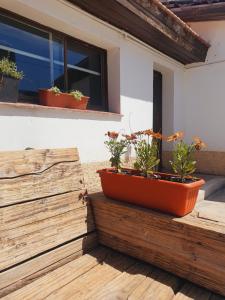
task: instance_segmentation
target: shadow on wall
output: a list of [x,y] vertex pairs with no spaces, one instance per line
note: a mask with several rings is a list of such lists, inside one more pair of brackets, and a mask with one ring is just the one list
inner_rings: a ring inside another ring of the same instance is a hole
[[72,110],[67,110],[51,108],[46,108],[46,110],[42,107],[35,107],[35,108],[31,106],[31,108],[18,108],[20,107],[14,108],[2,108],[0,111],[0,116],[14,116],[29,117],[46,118],[69,119],[82,119],[86,120],[107,121],[111,121],[120,122],[122,117],[122,115],[104,112],[94,111],[84,111],[84,112]]

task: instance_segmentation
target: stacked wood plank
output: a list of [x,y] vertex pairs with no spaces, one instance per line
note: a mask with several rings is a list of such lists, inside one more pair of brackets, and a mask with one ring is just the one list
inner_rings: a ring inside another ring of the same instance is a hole
[[96,234],[92,233],[94,229],[94,225],[90,205],[84,198],[86,193],[77,149],[59,149],[55,150],[34,150],[0,153],[0,272],[0,296],[23,285],[35,278],[58,266],[79,256],[96,243]]
[[184,278],[225,296],[225,227],[224,223],[208,220],[198,217],[199,212],[196,212],[183,218],[177,218],[120,202],[108,199],[101,192],[91,196],[100,243],[107,246],[155,265]]
[[[77,149],[59,149],[57,150],[35,150],[0,153],[0,298],[7,300],[77,299],[108,300],[120,299],[185,300],[191,299],[202,300],[225,300],[209,291],[191,284],[180,278],[151,265],[103,246],[97,246],[97,236],[90,203],[87,199]],[[186,234],[191,237],[192,233],[188,228],[190,220],[186,218],[185,223],[176,223],[167,216],[147,220],[150,214],[141,209],[137,210],[131,207],[125,209],[119,204],[98,196],[93,202],[101,241],[120,251],[139,257],[141,252],[141,259],[148,261],[147,257],[151,257],[169,264],[168,259],[158,255],[162,251],[154,241],[156,237],[161,245],[165,238],[165,221],[172,236],[179,237],[179,229],[184,229]],[[185,256],[189,250],[191,260],[195,249],[185,243],[180,246],[178,240],[174,244],[174,251],[183,249]],[[210,242],[214,234],[208,227],[209,239],[202,231],[201,236],[205,244],[211,250]],[[174,241],[172,237],[167,246],[168,255]],[[210,261],[210,251],[195,254],[195,258],[202,253],[206,254],[206,258]],[[219,238],[215,239],[216,249],[220,251]],[[177,269],[186,270],[187,263],[182,269],[178,262]],[[151,227],[150,223],[157,224],[157,228]],[[216,270],[220,273],[220,267],[217,263]],[[138,233],[135,244],[133,236]],[[144,240],[145,244],[141,244],[139,240]],[[194,271],[199,270],[193,266]],[[220,233],[223,241],[222,230]],[[172,264],[174,270],[177,267]],[[219,275],[223,278],[223,272]]]

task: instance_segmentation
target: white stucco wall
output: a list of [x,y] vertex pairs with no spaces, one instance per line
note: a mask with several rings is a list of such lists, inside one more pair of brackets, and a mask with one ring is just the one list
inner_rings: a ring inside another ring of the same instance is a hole
[[225,21],[211,21],[209,22],[202,22],[190,23],[191,27],[203,37],[207,41],[211,44],[211,46],[208,53],[206,62],[188,66],[185,72],[185,93],[186,97],[182,99],[182,104],[185,109],[185,131],[189,139],[195,135],[202,137],[207,144],[207,150],[225,151],[225,141],[223,132],[225,125]]
[[77,8],[61,0],[47,0],[43,1],[29,0],[0,0],[1,6],[38,22],[66,33],[77,38],[101,47],[108,51],[108,73],[109,107],[112,112],[119,112],[124,116],[104,115],[93,112],[78,113],[73,111],[66,112],[53,110],[12,108],[0,108],[0,121],[1,135],[0,150],[7,150],[23,149],[27,147],[41,148],[66,147],[78,146],[80,152],[81,160],[85,162],[106,160],[108,155],[104,145],[105,138],[104,133],[109,130],[114,130],[124,132],[152,128],[153,118],[152,110],[153,82],[153,68],[160,70],[163,74],[163,134],[170,134],[175,130],[182,130],[184,125],[184,115],[183,102],[179,101],[184,97],[183,92],[184,69],[182,65],[169,58],[134,40],[125,34],[112,27],[107,25]]

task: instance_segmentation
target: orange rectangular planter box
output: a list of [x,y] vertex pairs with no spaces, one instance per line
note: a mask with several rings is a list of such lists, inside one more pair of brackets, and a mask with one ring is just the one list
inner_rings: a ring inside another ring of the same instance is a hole
[[69,108],[85,110],[87,107],[89,97],[83,96],[80,100],[76,100],[73,96],[68,93],[64,93],[56,94],[53,92],[46,89],[40,89],[39,92],[39,96],[40,104],[45,106],[56,107]]
[[[160,179],[153,179],[135,175],[129,175],[121,173],[116,173],[112,172],[112,169],[103,169],[98,171],[101,181],[103,191],[106,196],[113,199],[130,203],[148,208],[154,209],[181,217],[191,212],[194,208],[200,187],[205,183],[203,179],[200,179],[194,182],[188,183],[181,183]],[[171,174],[156,173],[163,176]]]

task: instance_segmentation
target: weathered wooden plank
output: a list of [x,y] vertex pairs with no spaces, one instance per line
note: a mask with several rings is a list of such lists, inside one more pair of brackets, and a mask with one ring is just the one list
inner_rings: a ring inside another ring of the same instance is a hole
[[40,173],[44,171],[50,167],[61,162],[66,162],[79,161],[79,156],[77,148],[66,148],[62,149],[44,149],[17,151],[0,151],[0,178],[11,178],[29,174],[33,174]]
[[[30,258],[42,252],[50,249],[80,236],[86,233],[94,230],[94,221],[93,221],[91,208],[88,201],[83,201],[80,197],[80,192],[73,192],[44,199],[38,201],[15,205],[10,208],[8,207],[0,209],[1,215],[0,248],[0,271],[20,262]],[[18,210],[18,216],[15,215]]]
[[205,289],[203,289],[197,286],[190,283],[186,283],[182,288],[176,295],[173,299],[174,300],[211,300],[212,293],[209,291]]
[[98,284],[102,286],[120,274],[125,269],[134,264],[134,260],[117,253],[113,253],[111,250],[100,247],[99,248],[51,272],[21,289],[3,298],[4,299],[22,299],[24,300],[33,299],[37,300],[42,299],[67,299],[70,297],[80,299],[83,295],[87,296],[89,291],[91,294],[93,288]]
[[79,190],[84,188],[83,179],[80,164],[79,162],[62,162],[51,167],[45,170],[44,172],[35,174],[30,174],[9,179],[0,179],[0,207],[39,198],[47,197],[52,195],[56,195],[62,193]]
[[98,290],[99,291],[106,285],[118,276],[129,267],[134,264],[134,260],[117,252],[113,252],[109,254],[111,255],[107,255],[103,262],[87,272],[67,285],[56,291],[50,294],[46,299],[51,300],[56,299],[95,299],[94,291]]
[[147,264],[139,262],[137,262],[107,284],[105,285],[100,289],[99,289],[97,284],[95,288],[89,296],[89,299],[93,299],[97,300],[104,299],[128,299],[128,298],[137,287],[143,282],[152,271],[153,267]]
[[97,237],[96,233],[91,233],[86,236],[77,240],[70,242],[51,251],[41,255],[24,263],[19,265],[4,272],[0,273],[0,298],[24,286],[38,278],[75,259],[81,256],[90,250],[97,246]]
[[155,300],[153,299],[162,300],[167,300],[172,299],[176,292],[179,288],[181,283],[181,279],[171,274],[166,272],[159,269],[155,269],[152,274],[148,275],[150,276],[152,280],[141,295],[136,292],[140,292],[140,286],[138,286],[136,290],[130,295],[129,300],[148,300],[150,299]]
[[225,241],[225,226],[219,225],[209,221],[200,219],[190,215],[179,219],[168,215],[162,214],[149,210],[107,199],[103,195],[99,195],[92,196],[92,201],[96,223],[99,234],[99,242],[112,248],[146,261],[212,290],[225,295],[225,255],[224,251]]
[[3,232],[7,232],[10,230],[31,224],[57,215],[62,214],[69,211],[83,207],[85,205],[84,200],[82,195],[85,193],[85,190],[82,190],[73,192],[40,199],[35,201],[18,204],[12,206],[4,207],[0,209],[0,236],[2,236]]

